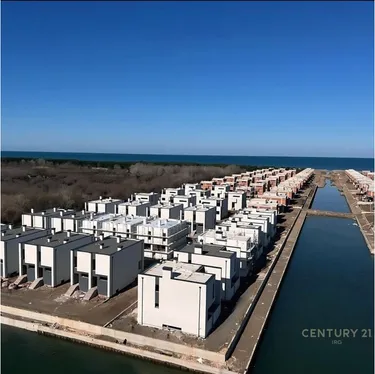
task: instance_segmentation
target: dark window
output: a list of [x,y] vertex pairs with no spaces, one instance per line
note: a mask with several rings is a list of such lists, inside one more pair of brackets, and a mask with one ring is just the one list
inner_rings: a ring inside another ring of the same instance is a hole
[[220,207],[220,201],[221,200],[217,201],[216,206],[219,207]]
[[92,261],[92,270],[95,270],[95,264],[96,266],[95,259],[96,258],[93,258]]
[[213,298],[215,298],[215,281],[213,284],[213,290],[212,288],[213,292]]
[[138,261],[138,269],[141,270],[142,266],[142,261],[140,261],[142,260]]
[[76,267],[77,267],[77,257],[75,253],[73,256],[73,266]]
[[159,308],[159,279],[157,276],[155,279],[155,308]]

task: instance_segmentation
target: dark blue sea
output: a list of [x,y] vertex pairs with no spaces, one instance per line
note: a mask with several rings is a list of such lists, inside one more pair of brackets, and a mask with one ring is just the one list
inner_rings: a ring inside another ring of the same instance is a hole
[[164,155],[142,154],[122,154],[100,153],[72,153],[38,152],[23,152],[3,151],[0,156],[4,157],[27,158],[60,159],[71,159],[85,161],[138,162],[183,162],[207,164],[227,164],[284,167],[296,167],[303,168],[310,167],[315,169],[338,170],[348,169],[363,170],[374,170],[374,159],[370,158],[341,158],[319,157],[287,157],[265,156],[215,156],[193,155]]

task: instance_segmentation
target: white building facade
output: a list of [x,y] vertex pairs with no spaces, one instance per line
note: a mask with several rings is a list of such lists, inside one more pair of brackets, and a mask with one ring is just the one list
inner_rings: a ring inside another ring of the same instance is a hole
[[203,272],[203,266],[168,261],[161,264],[157,264],[138,276],[138,324],[158,328],[166,328],[205,338],[213,328],[221,312],[221,294],[217,295],[215,278],[214,274],[207,274]]

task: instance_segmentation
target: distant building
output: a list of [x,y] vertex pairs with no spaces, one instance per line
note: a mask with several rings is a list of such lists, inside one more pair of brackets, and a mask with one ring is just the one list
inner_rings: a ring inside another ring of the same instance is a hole
[[182,204],[184,209],[190,206],[195,206],[196,204],[196,196],[188,195],[180,195],[173,197],[173,204]]
[[182,219],[183,211],[183,205],[181,204],[168,203],[164,204],[160,203],[158,204],[150,207],[150,216],[152,217],[156,217],[166,219]]
[[183,221],[171,219],[148,219],[141,224],[136,226],[136,238],[144,240],[144,247],[145,257],[159,259],[168,259],[172,257],[173,251],[182,247],[187,243],[187,236],[190,232],[190,227],[186,221]]
[[218,222],[228,217],[228,199],[226,198],[222,198],[208,197],[210,198],[205,198],[201,199],[201,204],[203,205],[212,206],[216,207],[216,221]]
[[152,205],[153,205],[157,204],[160,198],[160,193],[151,192],[149,193],[135,193],[133,197],[134,197],[134,200],[142,202],[148,202]]
[[190,223],[191,227],[191,232],[196,231],[197,233],[201,233],[209,229],[214,229],[216,222],[216,207],[212,206],[195,205],[197,206],[192,206],[184,208],[184,220]]
[[39,212],[35,212],[33,208],[29,213],[22,214],[22,225],[29,227],[45,229],[49,229],[52,228],[51,224],[52,218],[57,217],[61,217],[65,215],[74,213],[73,209],[69,211],[59,208],[50,209],[43,211]]
[[138,276],[138,324],[158,328],[166,328],[183,332],[204,338],[209,334],[216,322],[221,312],[221,294],[216,293],[216,283],[214,275],[205,273],[202,265],[189,264],[168,261],[161,264],[157,264]]
[[232,211],[238,211],[246,207],[246,192],[234,191],[232,192],[228,192],[227,197],[228,195],[228,209]]
[[143,202],[136,200],[132,201],[130,201],[119,204],[117,210],[118,214],[124,215],[129,216],[127,215],[140,216],[145,216],[145,217],[149,216],[150,209],[151,203],[149,202]]
[[81,291],[86,292],[92,288],[97,287],[98,294],[103,296],[110,297],[126,287],[137,279],[137,275],[143,270],[144,265],[143,240],[138,240],[124,239],[120,237],[107,237],[101,236],[98,240],[70,251],[70,273],[71,284],[78,284]]
[[31,228],[24,226],[17,228],[15,228],[11,225],[8,226],[4,225],[4,229],[2,226],[0,248],[0,277],[7,277],[13,274],[18,273],[19,269],[19,244],[35,239],[43,237],[48,235],[50,231],[43,229],[37,229]]
[[86,219],[90,219],[92,213],[87,212],[83,210],[83,211],[74,212],[74,211],[61,212],[59,216],[55,216],[51,218],[51,228],[55,228],[56,232],[63,231],[71,230],[73,232],[79,233],[82,225],[82,221]]
[[111,197],[107,198],[102,198],[102,196],[100,196],[98,200],[93,200],[86,203],[85,204],[85,210],[89,212],[98,213],[109,213],[116,214],[117,212],[117,206],[123,202],[123,200],[117,199],[112,199]]

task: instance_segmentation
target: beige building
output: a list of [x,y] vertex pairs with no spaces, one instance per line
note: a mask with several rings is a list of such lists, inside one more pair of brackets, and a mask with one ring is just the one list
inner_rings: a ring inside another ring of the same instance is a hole
[[200,233],[206,231],[206,230],[215,228],[216,220],[216,207],[210,206],[197,205],[195,206],[191,206],[184,209],[184,220],[190,223],[191,228],[191,232],[195,232]]
[[102,196],[100,196],[98,200],[93,200],[85,203],[85,210],[89,212],[98,213],[109,213],[116,214],[117,212],[117,206],[123,202],[123,200],[117,199],[112,199],[111,197],[107,198],[102,198]]

